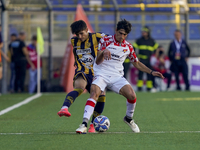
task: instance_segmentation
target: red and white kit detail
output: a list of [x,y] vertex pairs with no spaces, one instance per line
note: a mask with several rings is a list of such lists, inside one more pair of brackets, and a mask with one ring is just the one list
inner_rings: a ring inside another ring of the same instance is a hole
[[123,63],[128,55],[128,57],[132,63],[133,62],[137,62],[138,60],[138,59],[133,48],[131,44],[125,40],[122,41],[122,43],[117,42],[115,38],[115,35],[111,35],[106,37],[101,38],[99,43],[98,50],[98,51],[102,50],[107,49],[111,52],[111,60],[104,60],[101,64],[97,65],[95,62],[93,67],[95,75],[101,75],[103,72],[104,76],[107,72],[110,75],[122,75],[122,77],[124,73],[123,69]]

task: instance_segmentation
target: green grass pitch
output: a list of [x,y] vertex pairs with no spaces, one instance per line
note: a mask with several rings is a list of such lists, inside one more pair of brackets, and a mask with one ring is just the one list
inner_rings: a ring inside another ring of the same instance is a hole
[[[75,134],[75,131],[81,123],[85,104],[89,94],[84,94],[79,97],[69,109],[72,115],[70,118],[56,116],[65,98],[65,93],[56,94],[54,93],[47,93],[29,103],[0,116],[0,150],[130,150],[128,149],[137,150],[200,150],[200,92],[167,92],[153,93],[137,92],[137,104],[134,116],[134,119],[140,128],[141,132],[136,134],[132,132],[130,128],[122,121],[126,111],[126,99],[119,95],[112,92],[107,92],[105,108],[103,114],[108,117],[111,123],[110,129],[106,133],[87,134],[83,135]],[[0,111],[25,99],[31,95],[25,94],[15,94],[11,95],[4,95],[0,96]]]

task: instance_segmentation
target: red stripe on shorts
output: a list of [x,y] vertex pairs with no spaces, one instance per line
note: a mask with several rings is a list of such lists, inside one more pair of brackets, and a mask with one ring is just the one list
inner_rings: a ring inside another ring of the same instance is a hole
[[127,99],[128,102],[133,104],[136,103],[136,99],[138,98],[133,99],[135,100],[131,100]]
[[86,102],[86,106],[87,105],[94,107],[95,105],[95,103],[89,100]]

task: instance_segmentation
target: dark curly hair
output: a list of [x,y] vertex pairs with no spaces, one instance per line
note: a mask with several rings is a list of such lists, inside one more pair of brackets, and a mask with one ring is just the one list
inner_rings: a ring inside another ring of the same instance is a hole
[[131,28],[132,26],[130,22],[125,19],[122,20],[117,23],[117,31],[121,29],[124,29],[127,34],[129,34],[131,30]]
[[86,23],[82,20],[78,20],[80,21],[76,21],[72,23],[70,27],[71,27],[71,30],[72,34],[77,34],[81,31],[85,30],[87,27]]

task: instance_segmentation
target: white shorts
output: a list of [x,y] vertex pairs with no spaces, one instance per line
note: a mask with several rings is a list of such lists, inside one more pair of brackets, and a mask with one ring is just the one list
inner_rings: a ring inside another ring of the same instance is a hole
[[106,87],[113,91],[117,93],[119,93],[120,89],[125,85],[130,85],[130,83],[122,76],[104,76],[98,75],[94,77],[93,80],[92,84],[94,84],[100,87],[101,91],[104,91]]

